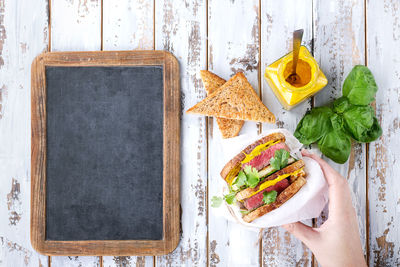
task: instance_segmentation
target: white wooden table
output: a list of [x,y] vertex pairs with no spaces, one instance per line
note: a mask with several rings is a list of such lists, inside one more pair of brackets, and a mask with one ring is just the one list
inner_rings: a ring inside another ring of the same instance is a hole
[[[172,254],[160,257],[42,257],[31,248],[29,237],[30,192],[30,65],[35,56],[45,51],[158,49],[171,51],[179,60],[181,72],[182,109],[186,110],[206,96],[199,75],[199,70],[208,69],[227,79],[236,71],[243,71],[264,102],[277,117],[277,125],[246,123],[241,133],[258,132],[275,127],[286,128],[293,131],[298,121],[309,108],[324,104],[341,94],[341,84],[354,64],[366,64],[373,72],[379,86],[376,102],[377,115],[383,129],[383,135],[380,140],[369,145],[354,145],[350,160],[344,165],[332,164],[348,179],[353,195],[353,202],[357,209],[361,236],[366,258],[371,266],[400,266],[400,12],[400,1],[358,0],[325,1],[319,0],[175,0],[12,0],[0,0],[0,266],[232,266],[317,266],[312,254],[302,243],[280,228],[267,229],[259,234],[247,231],[212,215],[210,211],[210,199],[215,193],[214,181],[219,178],[208,175],[221,165],[219,153],[221,137],[213,120],[184,114],[182,118],[182,174],[181,181],[182,233],[180,245]],[[304,43],[313,53],[329,81],[328,86],[311,100],[288,112],[283,110],[263,78],[264,67],[291,50],[291,32],[299,28],[305,28]],[[307,223],[320,225],[327,216],[326,212],[319,218]]]

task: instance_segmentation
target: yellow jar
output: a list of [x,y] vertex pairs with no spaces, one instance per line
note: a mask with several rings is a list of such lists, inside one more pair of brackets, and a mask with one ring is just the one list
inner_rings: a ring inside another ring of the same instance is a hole
[[298,104],[320,91],[328,82],[325,76],[320,69],[317,63],[305,46],[300,46],[299,59],[296,71],[300,77],[300,81],[295,84],[291,84],[286,80],[291,73],[292,68],[293,52],[286,55],[268,66],[265,71],[265,78],[278,99],[286,110],[290,110]]

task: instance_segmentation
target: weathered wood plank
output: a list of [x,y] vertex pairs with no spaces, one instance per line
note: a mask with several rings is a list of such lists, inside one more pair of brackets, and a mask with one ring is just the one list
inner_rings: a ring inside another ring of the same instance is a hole
[[76,256],[69,256],[65,257],[61,256],[51,256],[50,259],[51,266],[76,267],[86,266],[91,267],[100,267],[100,264],[99,257],[92,257],[86,256],[88,257]]
[[181,206],[182,210],[181,223],[182,234],[180,243],[174,252],[165,256],[156,257],[156,266],[205,266],[207,259],[207,244],[206,240],[207,234],[206,215],[207,217],[206,196],[207,172],[207,153],[206,126],[204,118],[186,114],[183,112],[205,97],[205,93],[201,85],[199,70],[206,68],[206,4],[205,0],[182,1],[156,0],[155,5],[155,48],[161,50],[168,50],[176,56],[180,63],[182,111],[181,132]]
[[106,267],[129,267],[133,266],[140,267],[153,267],[154,265],[154,257],[150,256],[145,256],[147,257],[141,256],[120,256],[116,257],[103,257],[103,266]]
[[[153,23],[154,10],[153,1],[140,0],[120,1],[103,0],[103,50],[128,50],[133,49],[150,50],[154,48]],[[124,266],[152,267],[154,264],[154,257],[150,256],[146,257],[127,256],[123,257],[113,257],[103,256],[103,266]]]
[[101,0],[93,0],[89,1],[85,0],[59,0],[55,1],[51,1],[51,51],[75,51],[84,50],[91,51],[100,50],[101,46]]
[[[100,50],[101,46],[101,1],[99,0],[88,1],[66,0],[51,1],[51,51],[68,51],[91,50]],[[51,266],[99,266],[100,264],[99,257],[51,257]]]
[[17,1],[10,1],[0,0],[0,130],[0,266],[46,266],[48,258],[37,253],[32,247],[30,241],[30,154],[31,150],[30,143],[30,71],[31,63],[34,57],[47,49],[48,41],[48,26],[47,1],[35,2],[27,0]]
[[[292,50],[292,31],[302,28],[304,29],[303,42],[312,52],[312,0],[303,1],[287,0],[283,1],[263,0],[262,3],[261,18],[262,26],[261,30],[262,34],[261,39],[261,70],[263,76],[266,67],[278,59]],[[279,227],[264,230],[263,240],[262,261],[263,266],[310,266],[312,262],[312,252],[307,248],[298,240],[283,229]],[[267,83],[262,77],[262,95],[263,101],[275,115],[277,119],[276,125],[264,124],[262,129],[283,128],[293,132],[298,122],[311,106],[310,101],[306,101],[290,111],[284,110]],[[311,224],[311,219],[306,223]]]
[[399,223],[400,217],[399,209],[400,205],[400,181],[399,177],[400,169],[400,91],[400,11],[400,1],[367,1],[367,64],[374,75],[379,88],[376,98],[376,112],[383,131],[382,137],[369,145],[368,176],[369,224],[369,240],[370,244],[369,259],[370,266],[400,266],[400,227]]
[[[354,65],[359,64],[364,64],[365,53],[364,22],[364,0],[344,1],[339,1],[331,2],[328,4],[324,1],[315,0],[314,3],[314,56],[328,79],[328,86],[314,98],[315,107],[327,104],[336,98],[342,95],[342,86],[344,80]],[[365,251],[366,244],[366,152],[364,144],[354,144],[349,161],[343,165],[337,164],[332,161],[327,159],[327,161],[345,177],[347,177],[352,193],[353,204],[357,211],[358,220],[362,242]],[[317,225],[320,225],[327,219],[328,213],[327,207],[322,215],[317,221]]]
[[154,10],[153,1],[143,0],[128,0],[130,1],[120,0],[115,1],[109,0],[103,0],[103,46],[104,50],[153,49],[154,40],[153,37],[153,14]]
[[[258,66],[259,62],[259,0],[242,0],[236,1],[222,0],[208,0],[208,69],[227,80],[238,71],[244,72],[247,78],[257,92],[259,92]],[[220,155],[222,147],[222,138],[218,126],[213,118],[209,118],[208,150],[209,170],[208,190],[209,216],[208,228],[209,232],[209,260],[210,266],[254,266],[259,264],[259,232],[250,231],[235,223],[229,222],[224,218],[216,217],[211,208],[211,198],[219,193],[220,189],[216,186],[221,178],[219,174],[224,163]],[[257,133],[257,124],[253,122],[245,122],[240,134]]]

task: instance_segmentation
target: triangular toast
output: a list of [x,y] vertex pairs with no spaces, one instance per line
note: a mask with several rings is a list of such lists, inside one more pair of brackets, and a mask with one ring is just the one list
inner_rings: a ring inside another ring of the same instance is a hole
[[198,114],[215,117],[220,117],[230,119],[243,120],[247,120],[259,122],[264,122],[275,123],[275,117],[262,102],[244,75],[245,74],[239,72],[223,85],[187,111],[187,113]]
[[[229,138],[234,137],[238,135],[244,123],[244,120],[236,120],[221,118],[216,118],[217,123],[220,130],[223,138]],[[205,70],[200,71],[200,75],[204,85],[207,95],[211,94],[224,84],[227,82],[212,72]]]

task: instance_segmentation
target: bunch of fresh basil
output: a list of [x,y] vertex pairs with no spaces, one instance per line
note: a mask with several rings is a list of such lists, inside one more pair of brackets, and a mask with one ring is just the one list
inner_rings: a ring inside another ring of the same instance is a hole
[[343,86],[343,96],[337,99],[329,106],[318,107],[314,108],[303,117],[297,126],[294,136],[302,143],[306,145],[317,142],[319,148],[323,154],[338,163],[344,164],[348,159],[351,151],[351,139],[361,142],[372,142],[381,136],[382,130],[376,117],[373,108],[369,105],[374,99],[378,88],[371,72],[366,66],[358,65],[354,67],[345,80]]

